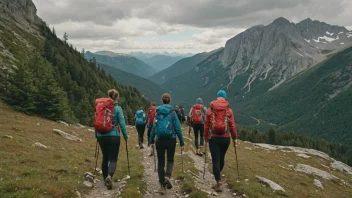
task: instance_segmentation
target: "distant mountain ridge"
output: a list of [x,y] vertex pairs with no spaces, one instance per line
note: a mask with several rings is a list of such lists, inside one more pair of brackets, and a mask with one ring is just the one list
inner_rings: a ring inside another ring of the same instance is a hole
[[111,52],[103,52],[93,53],[89,51],[85,53],[85,57],[87,60],[91,59],[95,56],[96,61],[104,64],[109,65],[124,71],[140,76],[144,78],[148,78],[149,77],[157,72],[157,70],[155,67],[151,66],[136,58],[135,57],[124,54],[120,54]]

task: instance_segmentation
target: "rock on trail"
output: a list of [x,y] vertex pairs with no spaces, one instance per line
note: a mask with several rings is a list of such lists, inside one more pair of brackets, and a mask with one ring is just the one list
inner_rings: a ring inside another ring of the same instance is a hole
[[57,129],[53,129],[53,132],[59,135],[60,135],[66,139],[74,141],[80,142],[84,141],[80,138],[78,138],[78,137],[67,133],[61,130]]

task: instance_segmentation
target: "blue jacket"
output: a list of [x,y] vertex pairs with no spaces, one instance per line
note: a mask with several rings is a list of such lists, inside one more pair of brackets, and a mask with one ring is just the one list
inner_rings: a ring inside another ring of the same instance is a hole
[[[128,137],[128,133],[126,129],[126,126],[124,116],[122,109],[118,104],[119,103],[115,102],[114,110],[113,123],[116,123],[117,120],[117,122],[116,126],[120,126],[119,127],[123,134],[123,136],[126,140]],[[120,136],[120,131],[116,129],[118,128],[116,127],[115,127],[108,133],[104,133],[95,132],[96,137],[111,136]]]
[[[174,131],[172,139],[173,137],[175,140],[176,136],[177,136],[180,142],[180,146],[184,146],[184,140],[182,132],[182,128],[179,120],[177,115],[175,111],[174,110],[172,118],[174,119]],[[156,110],[157,112],[160,111],[164,110],[169,111],[173,108],[171,105],[160,105],[162,106],[158,106]],[[154,128],[154,126],[153,125],[150,137],[150,140],[151,144],[154,144],[154,140],[156,135]]]

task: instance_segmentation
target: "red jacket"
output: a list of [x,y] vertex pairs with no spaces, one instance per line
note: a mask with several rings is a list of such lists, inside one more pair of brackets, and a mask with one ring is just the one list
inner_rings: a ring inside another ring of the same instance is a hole
[[210,129],[212,126],[211,119],[212,113],[212,109],[211,111],[212,104],[219,103],[229,103],[223,98],[218,98],[218,99],[213,101],[210,103],[210,107],[207,111],[206,116],[204,127],[204,137],[207,142],[209,139],[209,134],[211,138],[212,137],[225,137],[230,138],[230,132],[233,140],[237,139],[237,130],[235,124],[233,111],[230,109],[229,108],[228,115],[228,120],[229,118],[228,124],[229,132],[222,135],[218,135],[216,134],[210,133]]

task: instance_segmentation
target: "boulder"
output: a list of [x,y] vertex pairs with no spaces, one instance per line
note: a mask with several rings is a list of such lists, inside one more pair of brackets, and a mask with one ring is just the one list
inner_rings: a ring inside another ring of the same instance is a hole
[[352,175],[352,167],[349,166],[339,161],[335,161],[331,163],[330,166],[330,167],[346,174]]
[[53,132],[60,135],[66,139],[79,142],[82,142],[82,139],[75,136],[67,133],[61,130],[57,129],[53,129]]
[[84,181],[83,184],[84,185],[87,187],[92,188],[93,187],[93,183],[86,181]]
[[47,149],[47,146],[44,145],[38,142],[36,142],[31,146],[34,147],[35,147]]
[[256,179],[261,183],[268,187],[269,187],[275,191],[281,191],[285,192],[285,191],[281,186],[274,182],[270,180],[263,177],[257,176],[256,175]]
[[266,144],[260,143],[255,143],[254,146],[262,148],[269,150],[277,150],[277,147],[273,145]]
[[324,188],[322,184],[319,180],[315,179],[314,180],[313,184],[319,188],[321,189],[325,189]]
[[298,164],[295,166],[295,170],[301,172],[312,175],[321,177],[322,178],[328,180],[338,180],[339,178],[325,171],[312,167],[308,165],[302,164]]
[[95,131],[92,129],[86,129],[89,131],[94,133]]
[[5,135],[1,137],[4,137],[2,138],[9,139],[13,139],[13,137],[8,135]]
[[243,147],[248,150],[252,150],[252,148],[247,147]]
[[59,120],[55,121],[60,124],[62,124],[66,126],[71,126],[69,124],[63,121]]
[[296,155],[299,157],[301,157],[307,159],[311,157],[305,154],[301,153]]
[[85,182],[86,181],[93,183],[94,183],[94,178],[95,178],[93,174],[89,172],[86,172],[84,175]]

